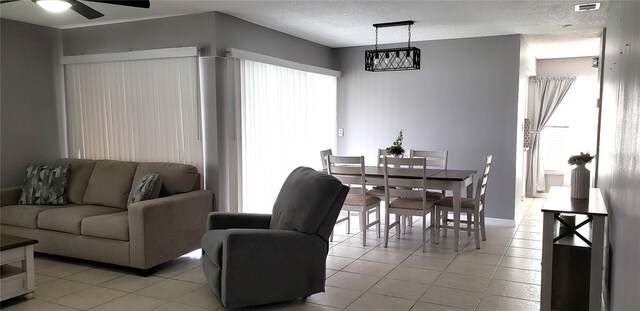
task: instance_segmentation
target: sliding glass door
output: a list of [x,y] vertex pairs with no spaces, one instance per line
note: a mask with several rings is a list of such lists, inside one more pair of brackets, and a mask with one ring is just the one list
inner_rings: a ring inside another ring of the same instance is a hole
[[242,212],[270,213],[274,202],[282,184],[290,172],[298,166],[308,166],[316,169],[321,167],[319,153],[321,149],[335,148],[336,142],[337,77],[302,71],[246,60],[241,60],[241,107],[242,149],[241,208]]

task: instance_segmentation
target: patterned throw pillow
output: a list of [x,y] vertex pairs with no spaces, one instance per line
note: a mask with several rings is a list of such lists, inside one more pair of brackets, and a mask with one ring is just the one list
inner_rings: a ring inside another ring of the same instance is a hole
[[133,191],[133,193],[130,199],[129,204],[156,198],[158,197],[161,183],[159,175],[156,173],[152,173],[146,175],[142,177],[140,181]]
[[67,204],[67,191],[71,164],[53,166],[51,167],[43,165],[39,165],[29,164],[27,168],[27,174],[23,186],[21,195],[19,200],[19,204],[40,205],[62,205]]

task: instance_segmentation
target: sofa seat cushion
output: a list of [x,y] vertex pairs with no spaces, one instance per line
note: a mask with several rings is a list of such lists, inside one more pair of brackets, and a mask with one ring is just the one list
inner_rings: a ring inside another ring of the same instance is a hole
[[127,241],[129,240],[128,212],[125,211],[116,213],[94,216],[84,218],[81,222],[81,234],[86,236]]
[[87,217],[122,212],[121,209],[109,207],[90,205],[79,205],[77,206],[64,207],[51,209],[42,212],[38,215],[37,228],[42,229],[51,230],[81,235],[81,223],[83,219]]
[[5,206],[0,209],[0,217],[2,225],[10,225],[20,227],[37,229],[37,225],[38,215],[43,212],[49,210],[63,208],[57,206],[35,205],[8,205],[10,206]]

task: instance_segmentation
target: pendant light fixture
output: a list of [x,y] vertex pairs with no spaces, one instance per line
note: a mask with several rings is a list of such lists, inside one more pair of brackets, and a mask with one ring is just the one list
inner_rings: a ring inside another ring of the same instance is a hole
[[[365,51],[365,70],[373,72],[388,71],[415,70],[420,69],[420,49],[410,46],[411,34],[411,26],[415,23],[412,21],[399,21],[401,22],[396,22],[373,24],[376,30],[376,37],[375,50],[369,50]],[[404,26],[408,26],[408,42],[407,47],[386,49],[378,49],[378,28]]]

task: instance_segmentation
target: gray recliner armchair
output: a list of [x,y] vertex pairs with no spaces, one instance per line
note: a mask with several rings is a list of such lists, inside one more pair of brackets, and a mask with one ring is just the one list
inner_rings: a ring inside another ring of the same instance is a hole
[[204,251],[203,260],[203,267],[206,279],[216,295],[225,307],[230,308],[263,304],[297,299],[324,291],[326,258],[328,251],[328,239],[338,216],[349,189],[334,177],[305,167],[299,167],[290,174],[284,183],[274,205],[272,215],[214,212],[209,214],[208,231],[203,237],[201,243]]

